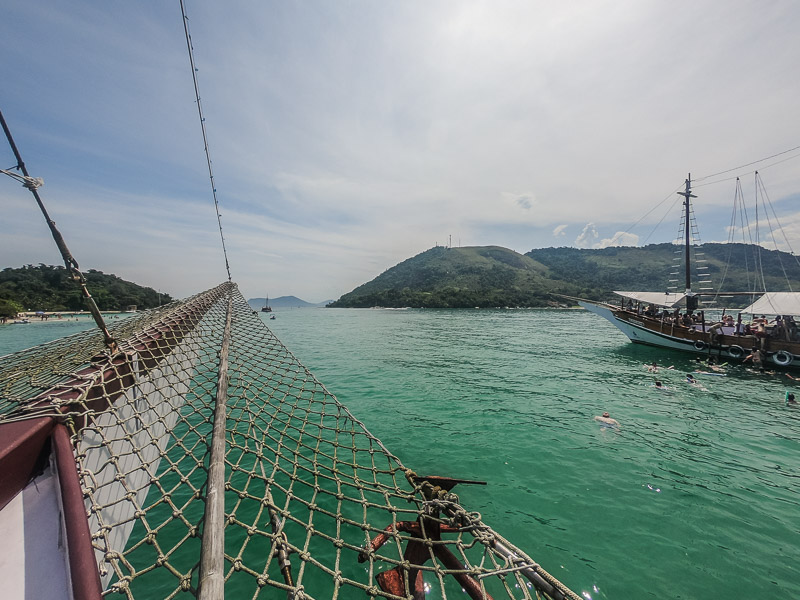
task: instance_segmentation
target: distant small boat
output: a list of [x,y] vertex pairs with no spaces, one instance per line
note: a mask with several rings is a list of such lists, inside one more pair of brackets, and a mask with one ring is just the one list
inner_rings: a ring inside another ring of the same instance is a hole
[[265,299],[265,306],[261,308],[261,312],[265,312],[269,313],[272,312],[272,308],[269,306],[268,295],[267,295]]
[[270,320],[275,320],[276,318],[274,314],[273,313],[270,317]]

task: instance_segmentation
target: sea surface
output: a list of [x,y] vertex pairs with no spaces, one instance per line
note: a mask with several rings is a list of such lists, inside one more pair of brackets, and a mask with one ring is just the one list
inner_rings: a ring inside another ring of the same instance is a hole
[[[800,409],[784,405],[785,390],[800,392],[800,385],[781,374],[759,375],[736,365],[727,367],[726,377],[698,374],[699,386],[686,384],[686,373],[697,369],[692,355],[633,345],[609,323],[581,310],[457,310],[283,309],[266,322],[278,337],[405,465],[420,473],[486,481],[488,486],[456,486],[464,507],[481,512],[484,520],[584,598],[735,599],[800,598]],[[0,355],[77,331],[93,324],[53,322],[0,326]],[[604,428],[592,418],[606,410],[621,423],[620,429]],[[645,367],[655,360],[661,368],[655,375]],[[653,387],[657,378],[667,389]]]

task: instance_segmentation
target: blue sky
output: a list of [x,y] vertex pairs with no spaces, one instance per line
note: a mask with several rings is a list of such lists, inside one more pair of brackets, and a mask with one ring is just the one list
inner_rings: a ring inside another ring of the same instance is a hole
[[[678,206],[650,236],[689,171],[698,179],[800,146],[798,2],[696,2],[598,1],[557,3],[492,1],[187,2],[200,88],[232,276],[246,297],[296,295],[311,302],[337,297],[401,261],[437,244],[506,246],[521,252],[544,246],[603,246],[666,198],[670,199],[619,240],[631,244],[673,240]],[[183,298],[226,279],[178,2],[26,2],[11,0],[0,19],[0,105],[31,174],[46,179],[41,194],[81,267],[100,269]],[[727,180],[697,188],[697,212],[704,241],[725,241],[737,173],[752,200],[752,169],[758,166],[792,247],[800,247],[800,150],[711,179]],[[0,266],[62,262],[30,194],[9,177],[0,178]],[[14,166],[13,154],[2,144],[0,169]]]

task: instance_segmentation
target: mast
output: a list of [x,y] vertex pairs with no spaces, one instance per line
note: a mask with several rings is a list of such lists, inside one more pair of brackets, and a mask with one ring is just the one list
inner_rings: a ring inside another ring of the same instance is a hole
[[680,195],[684,196],[685,220],[685,230],[684,234],[685,238],[685,282],[686,304],[687,313],[693,311],[697,308],[698,302],[691,290],[690,247],[691,249],[690,226],[690,198],[696,198],[696,195],[691,193],[691,175],[689,172],[688,177],[685,181],[685,192],[676,192]]

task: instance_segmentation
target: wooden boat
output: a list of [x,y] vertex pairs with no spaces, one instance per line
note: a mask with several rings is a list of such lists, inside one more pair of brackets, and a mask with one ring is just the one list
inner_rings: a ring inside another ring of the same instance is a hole
[[265,312],[270,313],[272,312],[272,308],[269,305],[268,294],[265,299],[265,306],[261,308],[261,312]]
[[[800,314],[800,292],[710,292],[710,288],[693,287],[690,264],[692,253],[690,222],[692,190],[690,175],[685,182],[684,199],[683,250],[685,291],[656,292],[614,291],[622,299],[619,305],[575,298],[582,307],[606,319],[623,332],[632,342],[696,353],[728,360],[752,360],[756,368],[766,363],[783,367],[800,367],[800,333],[794,319]],[[753,300],[749,306],[740,310],[735,321],[708,318],[702,300],[711,296],[718,297],[748,296]],[[747,323],[743,316],[753,315],[753,323]],[[709,283],[708,279],[697,282],[702,285]]]

